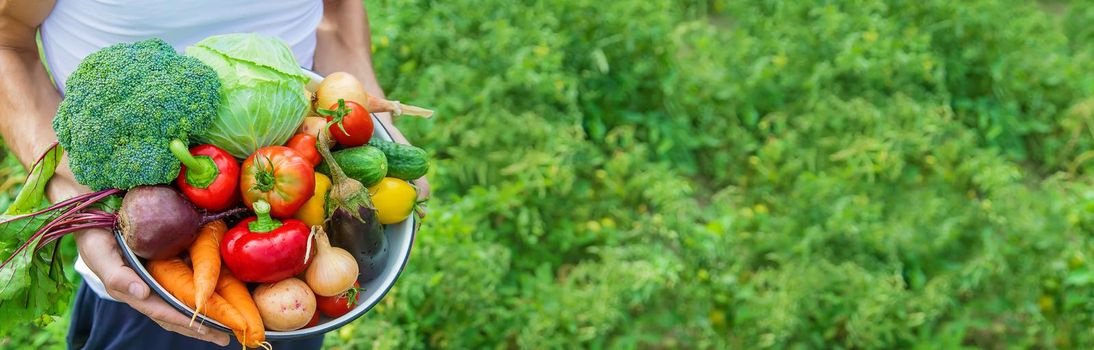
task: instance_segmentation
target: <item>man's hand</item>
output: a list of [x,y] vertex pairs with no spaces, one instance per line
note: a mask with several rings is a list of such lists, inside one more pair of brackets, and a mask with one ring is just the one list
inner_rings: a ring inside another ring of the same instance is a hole
[[[126,304],[150,318],[166,330],[190,337],[207,341],[223,346],[228,345],[229,339],[226,333],[205,327],[198,322],[191,323],[190,318],[175,310],[156,294],[152,293],[148,285],[123,260],[120,249],[112,233],[104,230],[94,229],[75,234],[76,244],[81,258],[103,283],[108,294],[115,299]],[[66,161],[63,161],[48,189],[50,197],[55,200],[72,197],[89,190],[73,181]]]
[[103,282],[108,293],[114,298],[129,305],[139,312],[147,316],[168,331],[226,346],[229,342],[228,334],[202,326],[200,322],[191,323],[190,318],[178,312],[158,296],[154,294],[133,269],[127,266],[121,256],[120,250],[112,234],[104,230],[97,229],[76,233],[76,242],[81,257],[88,266]]

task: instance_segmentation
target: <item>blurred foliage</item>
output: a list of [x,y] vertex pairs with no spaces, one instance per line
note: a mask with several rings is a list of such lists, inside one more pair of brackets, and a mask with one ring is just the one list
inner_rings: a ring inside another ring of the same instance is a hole
[[400,129],[434,156],[433,199],[406,271],[388,297],[369,314],[326,338],[330,348],[960,348],[1094,348],[1094,180],[1094,17],[1094,2],[817,0],[813,1],[630,1],[368,0],[377,74],[392,98],[436,108],[438,117],[430,121],[401,119]]

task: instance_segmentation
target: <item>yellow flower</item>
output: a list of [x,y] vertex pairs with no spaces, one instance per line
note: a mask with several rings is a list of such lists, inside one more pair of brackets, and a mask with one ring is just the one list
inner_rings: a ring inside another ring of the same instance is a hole
[[591,220],[586,223],[586,225],[587,229],[593,232],[598,232],[601,230],[601,226],[599,222]]
[[788,62],[788,58],[784,55],[781,54],[776,56],[772,59],[772,63],[777,67],[781,67],[785,66]]
[[616,225],[613,219],[608,217],[606,217],[601,219],[600,223],[603,227],[610,228],[614,228]]
[[868,42],[874,42],[878,39],[879,35],[876,31],[870,30],[872,31],[865,32],[863,35],[863,39]]
[[709,313],[708,318],[712,325],[719,327],[724,326],[726,319],[725,313],[719,310],[714,310]]

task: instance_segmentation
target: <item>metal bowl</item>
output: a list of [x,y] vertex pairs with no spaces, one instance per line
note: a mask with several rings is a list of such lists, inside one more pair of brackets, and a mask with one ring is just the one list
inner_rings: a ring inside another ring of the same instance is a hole
[[[407,263],[417,230],[417,218],[413,214],[403,222],[384,226],[384,233],[387,237],[389,250],[387,262],[379,276],[369,281],[359,280],[362,290],[356,307],[343,316],[332,319],[322,316],[319,325],[291,331],[266,331],[266,339],[271,340],[281,340],[301,338],[314,336],[335,330],[362,316],[379,303],[393,286]],[[115,230],[115,235],[124,257],[142,279],[150,286],[152,290],[177,310],[186,315],[192,315],[194,311],[162,288],[150,275],[143,263],[143,259],[138,257],[129,249],[120,231]],[[385,140],[391,140],[390,133],[373,113],[374,124],[378,126],[375,130],[373,136]],[[229,329],[217,321],[198,315],[200,321],[213,328],[230,333]],[[304,71],[312,80],[308,85],[309,90],[313,91],[322,77],[309,71]]]

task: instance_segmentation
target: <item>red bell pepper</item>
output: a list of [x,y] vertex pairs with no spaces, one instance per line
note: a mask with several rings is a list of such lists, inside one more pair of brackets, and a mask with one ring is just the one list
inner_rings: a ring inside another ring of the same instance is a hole
[[221,254],[225,264],[232,273],[239,279],[246,282],[276,282],[296,275],[304,271],[315,252],[308,252],[309,247],[314,249],[314,245],[309,245],[310,231],[303,222],[295,219],[287,219],[279,221],[270,217],[270,205],[262,199],[253,204],[257,216],[248,218],[242,221],[226,233],[221,244]]
[[185,143],[179,140],[173,140],[170,144],[170,151],[183,163],[177,179],[177,185],[184,194],[198,207],[211,211],[222,211],[234,207],[239,199],[239,191],[240,165],[229,153],[213,145],[198,145],[188,150]]

